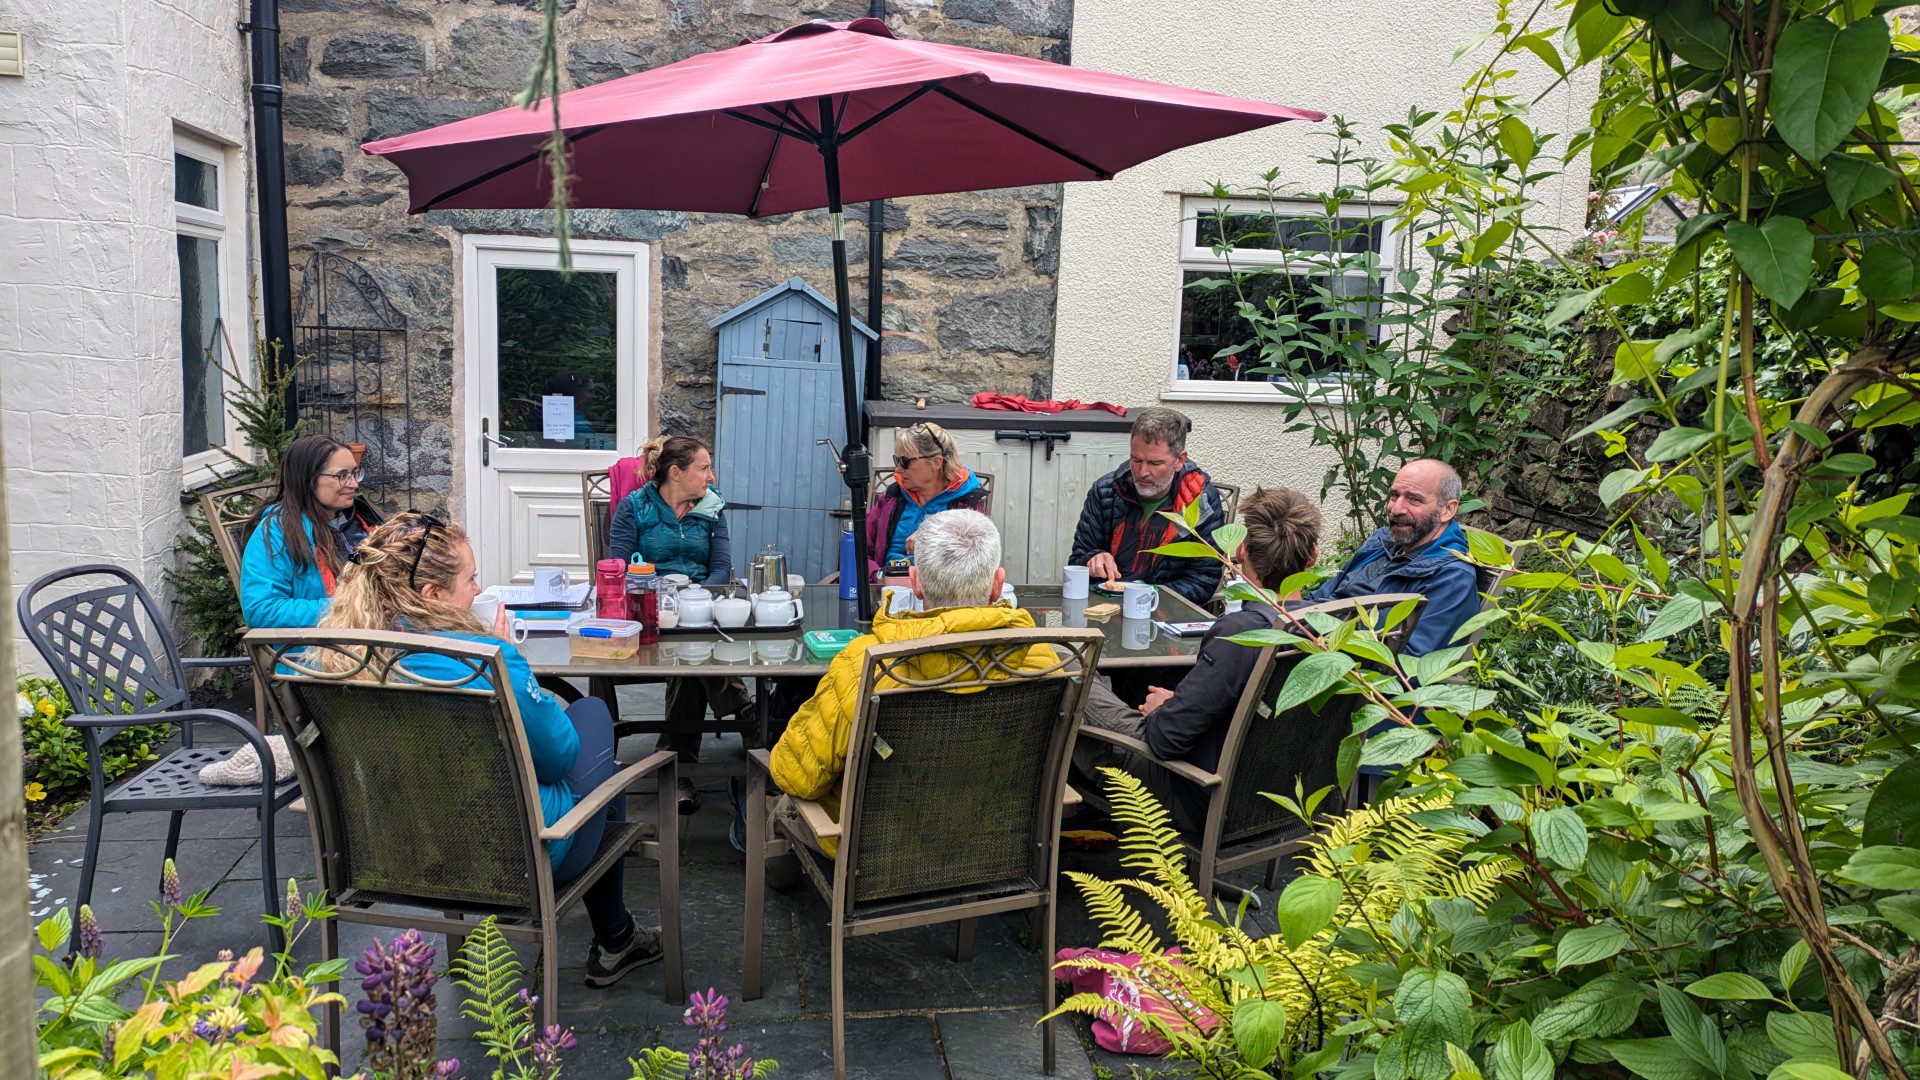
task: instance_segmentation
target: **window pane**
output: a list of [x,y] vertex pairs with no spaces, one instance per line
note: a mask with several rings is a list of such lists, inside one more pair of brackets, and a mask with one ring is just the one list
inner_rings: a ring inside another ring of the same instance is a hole
[[[1276,320],[1291,316],[1295,325],[1287,337],[1300,342],[1289,356],[1305,374],[1332,374],[1323,339],[1354,331],[1358,327],[1352,318],[1328,318],[1333,310],[1309,279],[1276,273],[1244,275],[1237,290],[1231,283],[1214,288],[1205,282],[1231,282],[1228,272],[1187,270],[1182,276],[1178,364],[1186,366],[1188,379],[1200,381],[1286,381],[1286,375],[1250,372],[1263,364],[1260,345],[1253,327],[1239,313],[1237,303],[1243,298]],[[1342,284],[1365,291],[1365,279]]]
[[213,210],[219,209],[218,190],[218,168],[214,165],[184,154],[174,153],[174,201]]
[[[500,435],[514,447],[616,450],[617,422],[617,276],[611,273],[577,272],[568,281],[558,271],[500,267],[497,271],[497,356]],[[543,439],[543,397],[568,398],[573,412],[572,439]]]
[[1330,250],[1352,253],[1378,251],[1384,219],[1351,217],[1329,219],[1323,216],[1278,216],[1265,213],[1202,211],[1195,218],[1195,246],[1203,250],[1223,246],[1242,251],[1287,251],[1326,252]]
[[220,307],[217,242],[203,238],[179,234],[177,241],[181,295],[180,325],[182,357],[184,455],[191,456],[226,442],[225,416],[222,406],[223,377],[216,359],[221,356],[218,326]]

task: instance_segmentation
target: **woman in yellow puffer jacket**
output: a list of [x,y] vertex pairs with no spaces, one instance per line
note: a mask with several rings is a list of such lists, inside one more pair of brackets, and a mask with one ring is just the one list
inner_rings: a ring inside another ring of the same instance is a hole
[[[1031,629],[1036,625],[1029,613],[1004,602],[983,603],[1000,595],[1005,580],[998,532],[989,519],[973,510],[952,510],[929,516],[916,537],[916,564],[910,572],[914,590],[928,609],[895,614],[877,611],[871,633],[856,638],[831,663],[815,694],[798,710],[771,753],[771,777],[781,790],[798,798],[819,801],[838,821],[838,802],[866,651],[872,647],[912,641],[938,635],[1006,629]],[[949,673],[956,664],[951,654],[932,654],[916,661],[912,673],[916,678],[937,679]],[[1060,663],[1047,645],[1029,647],[1019,665],[1022,670],[1044,670]],[[877,688],[901,685],[893,679],[882,679]]]

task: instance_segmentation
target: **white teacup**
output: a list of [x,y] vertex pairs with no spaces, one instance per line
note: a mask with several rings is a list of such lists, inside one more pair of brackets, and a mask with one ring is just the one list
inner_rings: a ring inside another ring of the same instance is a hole
[[501,598],[489,591],[478,594],[472,602],[472,615],[483,626],[491,628],[496,620],[501,604]]

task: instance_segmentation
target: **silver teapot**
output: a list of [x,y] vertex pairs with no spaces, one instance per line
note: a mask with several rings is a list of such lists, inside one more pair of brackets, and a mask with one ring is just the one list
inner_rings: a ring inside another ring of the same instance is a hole
[[788,559],[786,554],[775,549],[772,544],[768,544],[763,552],[755,557],[750,564],[748,579],[748,592],[750,597],[756,597],[772,588],[784,588],[786,584]]

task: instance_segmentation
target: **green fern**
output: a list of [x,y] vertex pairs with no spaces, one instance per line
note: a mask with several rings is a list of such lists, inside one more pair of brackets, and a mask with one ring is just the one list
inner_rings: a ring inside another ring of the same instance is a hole
[[522,968],[515,953],[497,927],[495,918],[489,915],[468,934],[458,956],[450,963],[448,975],[469,995],[461,1003],[460,1014],[480,1026],[476,1037],[496,1063],[494,1078],[524,1074],[525,1067],[521,1059],[534,1028],[532,1000],[522,994]]
[[[1151,987],[1188,1019],[1189,1028],[1173,1031],[1163,1020],[1091,994],[1075,994],[1060,1005],[1054,1014],[1075,1013],[1114,1020],[1126,1017],[1165,1036],[1172,1048],[1167,1057],[1201,1063],[1205,1075],[1251,1075],[1238,1060],[1230,1024],[1220,1022],[1242,1001],[1257,996],[1283,1003],[1289,1016],[1288,1043],[1299,1048],[1318,1046],[1346,1021],[1363,1013],[1372,992],[1344,973],[1359,957],[1339,945],[1342,930],[1380,933],[1403,911],[1442,898],[1465,898],[1483,907],[1518,865],[1503,856],[1464,864],[1465,838],[1421,826],[1412,815],[1449,804],[1447,796],[1399,797],[1328,819],[1300,858],[1305,872],[1340,882],[1343,896],[1330,925],[1294,949],[1281,936],[1253,937],[1223,910],[1217,915],[1188,875],[1185,851],[1168,815],[1138,778],[1122,770],[1105,769],[1114,821],[1123,828],[1121,864],[1142,876],[1110,882],[1084,873],[1068,872],[1104,935],[1101,946],[1141,956],[1137,968],[1086,957],[1060,963],[1064,969],[1106,973]],[[1173,954],[1130,900],[1136,894],[1163,912],[1179,951]]]

